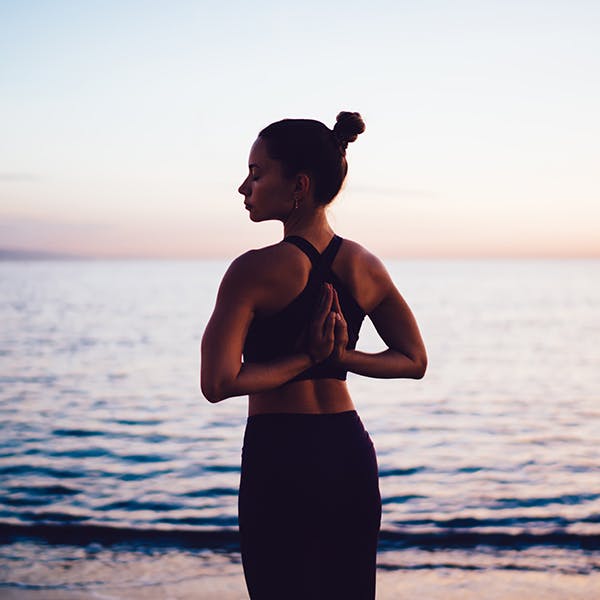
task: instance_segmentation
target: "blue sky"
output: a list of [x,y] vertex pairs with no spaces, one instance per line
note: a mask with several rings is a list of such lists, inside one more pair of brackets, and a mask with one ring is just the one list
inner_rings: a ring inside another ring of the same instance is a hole
[[251,224],[236,190],[246,171],[249,148],[262,126],[284,117],[314,117],[331,126],[340,110],[360,111],[368,129],[348,151],[350,171],[344,190],[330,211],[335,230],[387,256],[600,256],[600,182],[597,174],[600,139],[600,4],[593,2],[481,1],[431,2],[263,2],[70,2],[26,0],[0,3],[0,247],[47,250],[104,256],[233,256],[248,247],[271,243],[281,237],[280,224]]

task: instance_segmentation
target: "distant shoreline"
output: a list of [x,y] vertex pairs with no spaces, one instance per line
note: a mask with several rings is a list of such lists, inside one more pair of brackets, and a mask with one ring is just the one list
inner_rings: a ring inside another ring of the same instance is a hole
[[[127,255],[104,256],[71,254],[66,252],[57,252],[33,249],[20,249],[0,248],[0,262],[5,261],[62,260],[67,261],[71,260],[76,261],[179,261],[232,260],[233,256],[163,256],[157,255],[153,256]],[[451,256],[399,256],[383,257],[384,260],[397,261],[575,261],[600,261],[600,256],[507,256],[467,256],[453,255]]]
[[77,255],[65,253],[42,251],[44,250],[28,250],[6,249],[0,248],[0,260],[13,260],[17,261],[24,260],[85,260],[94,259],[94,257]]

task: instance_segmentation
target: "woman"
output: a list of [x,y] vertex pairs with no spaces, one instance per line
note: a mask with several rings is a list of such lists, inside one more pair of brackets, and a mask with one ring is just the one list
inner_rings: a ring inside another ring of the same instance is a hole
[[[381,262],[358,244],[336,236],[327,220],[326,207],[337,194],[347,173],[346,148],[365,128],[359,113],[341,112],[333,130],[314,120],[288,119],[271,124],[260,132],[250,151],[248,175],[239,188],[252,221],[280,220],[284,228],[284,241],[245,253],[233,262],[223,278],[213,312],[202,341],[201,388],[209,402],[249,394],[249,408],[243,448],[239,501],[239,520],[243,568],[251,599],[374,599],[376,552],[381,513],[376,455],[354,406],[345,383],[347,371],[375,378],[422,378],[426,368],[426,354],[416,321]],[[364,315],[368,315],[388,349],[372,354],[354,350]]]

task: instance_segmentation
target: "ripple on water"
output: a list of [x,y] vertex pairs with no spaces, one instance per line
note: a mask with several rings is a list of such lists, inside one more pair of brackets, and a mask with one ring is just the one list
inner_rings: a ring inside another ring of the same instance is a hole
[[94,447],[89,448],[81,448],[69,450],[46,452],[47,456],[58,458],[87,458],[110,457],[115,457],[114,453],[104,448]]
[[406,476],[416,474],[425,471],[427,468],[424,466],[417,466],[419,467],[405,468],[387,468],[379,470],[379,476],[383,477]]
[[183,497],[196,498],[208,497],[231,496],[237,496],[238,492],[237,488],[229,487],[231,488],[223,487],[214,487],[210,488],[192,491],[180,494],[179,495]]
[[164,421],[157,419],[135,419],[137,420],[129,419],[119,419],[111,421],[120,425],[133,426],[152,426],[161,425]]
[[137,463],[148,463],[167,462],[175,459],[173,456],[164,455],[156,454],[131,454],[129,455],[121,455],[120,458],[125,461]]
[[382,498],[382,505],[395,504],[402,504],[410,501],[416,499],[426,498],[427,496],[415,494],[409,494],[403,495],[390,496]]
[[146,511],[167,512],[181,509],[183,505],[163,502],[147,502],[135,500],[128,500],[113,502],[97,507],[101,510],[108,511],[118,510],[133,511]]
[[588,494],[569,494],[553,497],[536,497],[514,498],[498,498],[494,500],[495,504],[501,508],[541,507],[555,504],[570,505],[575,505],[600,499],[600,493],[590,493]]
[[75,437],[88,437],[101,436],[105,435],[105,432],[97,430],[77,429],[54,429],[51,434],[56,436]]
[[225,473],[236,473],[240,471],[240,465],[220,465],[204,465],[203,470],[208,472]]
[[86,472],[79,470],[55,469],[57,468],[29,465],[12,465],[8,466],[0,467],[0,475],[29,475],[46,476],[58,479],[74,479],[86,477]]

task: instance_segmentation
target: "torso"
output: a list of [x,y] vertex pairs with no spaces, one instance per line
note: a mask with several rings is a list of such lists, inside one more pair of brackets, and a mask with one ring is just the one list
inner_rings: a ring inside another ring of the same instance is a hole
[[[325,378],[291,382],[271,391],[249,395],[249,415],[289,412],[300,413],[334,413],[355,409],[344,380]],[[262,286],[265,290],[264,299],[256,307],[255,314],[261,316],[267,316],[275,314],[283,309],[299,295],[305,287],[309,277],[311,266],[310,260],[302,251],[288,243],[282,243],[255,251],[257,263],[264,265]],[[368,253],[358,245],[345,239],[332,264],[332,271],[344,284],[360,306],[367,314],[376,298],[376,291],[370,281]],[[316,247],[319,252],[323,251],[323,247]]]

